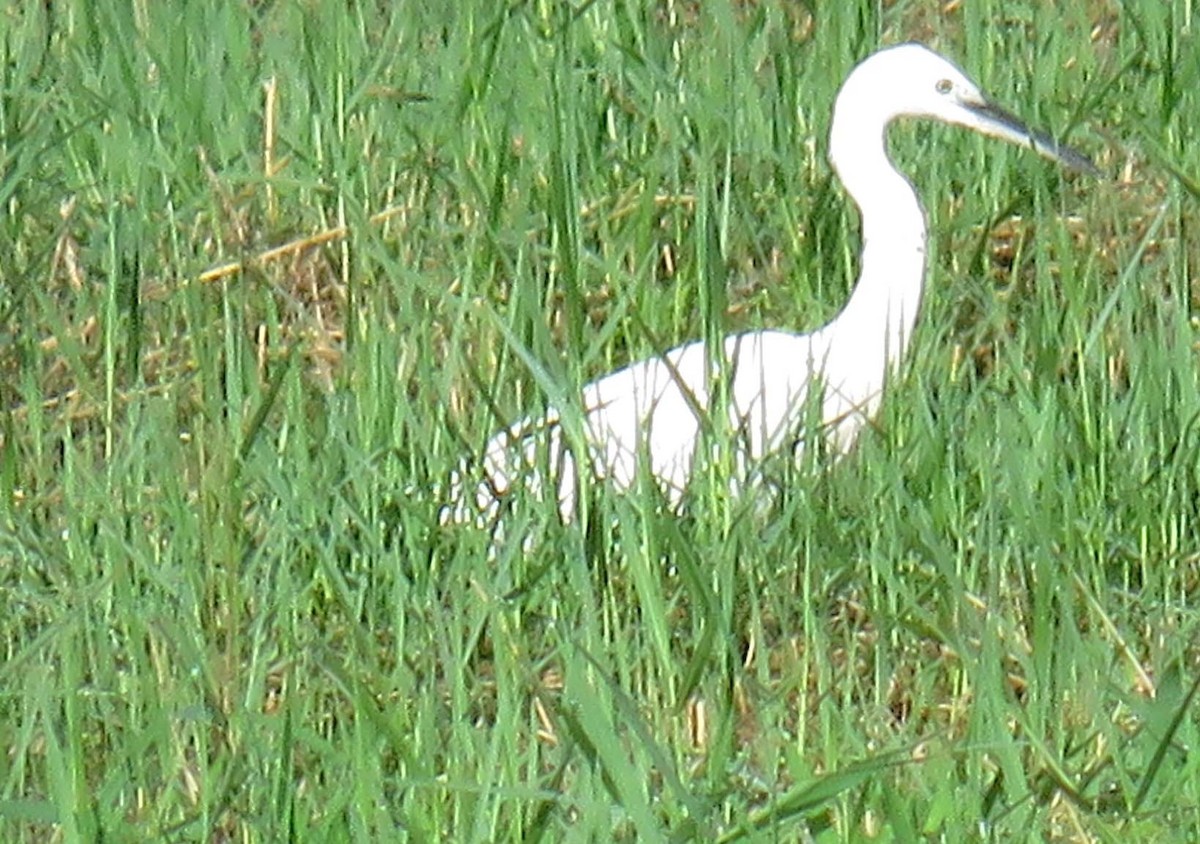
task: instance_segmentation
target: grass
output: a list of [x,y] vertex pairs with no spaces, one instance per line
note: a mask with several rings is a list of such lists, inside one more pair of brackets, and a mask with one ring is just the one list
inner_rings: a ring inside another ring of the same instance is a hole
[[[134,4],[8,3],[0,75],[0,593],[0,838],[7,840],[721,840],[1194,840],[1200,833],[1197,690],[1200,552],[1200,395],[1197,376],[1197,23],[1189,3],[845,3],[654,3]],[[999,100],[1093,154],[1109,180],[1069,178],[1030,154],[937,126],[897,127],[891,148],[920,188],[932,222],[931,279],[915,349],[874,430],[836,467],[771,466],[782,493],[770,502],[730,498],[718,464],[696,481],[683,516],[666,513],[652,489],[621,495],[593,488],[583,523],[559,525],[552,502],[517,498],[505,530],[538,539],[533,550],[437,519],[447,473],[498,428],[613,367],[679,341],[762,325],[813,328],[845,300],[857,255],[856,217],[824,162],[829,105],[847,69],[880,44],[916,38],[955,56]]]

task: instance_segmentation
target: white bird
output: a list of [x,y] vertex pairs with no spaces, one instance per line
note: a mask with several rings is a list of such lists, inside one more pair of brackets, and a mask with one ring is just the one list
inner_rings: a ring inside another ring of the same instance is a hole
[[[716,368],[726,380],[727,420],[737,436],[738,467],[742,472],[766,455],[802,443],[808,407],[820,408],[820,428],[835,453],[844,453],[878,410],[886,382],[902,362],[917,319],[925,279],[927,230],[924,212],[912,185],[894,166],[886,151],[885,130],[896,117],[933,118],[1027,147],[1074,170],[1098,172],[1085,156],[1024,125],[1017,117],[991,103],[959,67],[920,44],[910,43],[880,50],[856,66],[842,85],[834,103],[829,142],[829,160],[863,217],[860,276],[845,307],[826,326],[807,334],[765,329],[726,337],[722,357],[711,355],[704,341],[692,342],[618,370],[584,387],[578,419],[594,475],[623,490],[635,484],[642,461],[672,503],[677,505],[690,478],[706,417],[715,413],[709,399]],[[555,489],[561,516],[568,521],[576,511],[576,474],[574,453],[564,445],[563,416],[552,407],[541,419],[525,419],[489,439],[482,457],[483,478],[470,505],[465,470],[455,473],[445,518],[461,522],[495,514],[503,497],[521,486],[540,496],[548,486]],[[810,398],[809,387],[817,384],[824,394]]]

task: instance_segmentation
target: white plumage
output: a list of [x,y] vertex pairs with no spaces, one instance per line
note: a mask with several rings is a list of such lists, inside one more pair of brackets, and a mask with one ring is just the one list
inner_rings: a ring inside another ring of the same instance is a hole
[[[767,329],[725,338],[722,363],[728,387],[728,423],[738,437],[736,452],[743,469],[772,452],[793,446],[802,435],[810,385],[819,383],[821,428],[834,450],[845,452],[878,409],[886,382],[904,357],[917,318],[925,276],[926,222],[916,191],[888,158],[884,134],[889,122],[904,116],[932,118],[1026,146],[1073,169],[1095,171],[1089,159],[1033,130],[988,101],[973,82],[952,63],[919,44],[905,44],[878,51],[858,65],[844,82],[834,105],[829,144],[832,165],[861,212],[863,247],[859,279],[845,307],[829,324],[807,335]],[[709,395],[714,373],[706,346],[699,340],[627,366],[588,385],[581,394],[582,430],[594,474],[621,489],[635,482],[641,459],[672,502],[678,501],[690,478],[704,414],[713,415]],[[465,522],[496,511],[500,499],[521,486],[539,495],[553,488],[564,520],[575,513],[575,461],[565,443],[558,412],[552,410],[539,420],[526,419],[490,438],[482,457],[483,480],[470,495],[467,466],[454,476],[446,518]]]

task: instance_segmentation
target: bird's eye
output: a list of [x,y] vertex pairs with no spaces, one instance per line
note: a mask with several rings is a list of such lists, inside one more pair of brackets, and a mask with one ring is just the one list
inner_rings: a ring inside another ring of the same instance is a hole
[[941,94],[947,94],[953,89],[953,84],[950,79],[942,78],[935,85],[935,90]]

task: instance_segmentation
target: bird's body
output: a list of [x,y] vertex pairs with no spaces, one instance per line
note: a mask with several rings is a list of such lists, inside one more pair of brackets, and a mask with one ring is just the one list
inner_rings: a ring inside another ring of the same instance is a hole
[[[916,322],[925,278],[926,221],[917,194],[887,156],[884,135],[888,123],[900,116],[930,117],[1022,144],[1077,170],[1092,168],[1085,157],[1026,128],[1016,118],[991,104],[956,66],[921,45],[905,44],[872,54],[850,74],[836,98],[830,134],[830,159],[846,190],[859,207],[864,222],[860,277],[844,309],[827,325],[807,335],[768,329],[726,337],[720,357],[712,355],[703,341],[689,343],[611,373],[583,388],[581,399],[581,427],[593,474],[622,489],[634,484],[642,460],[672,502],[678,501],[690,478],[706,417],[714,416],[710,395],[716,369],[725,377],[729,429],[738,435],[737,451],[742,469],[768,454],[792,446],[803,435],[804,415],[818,400],[808,390],[819,383],[820,430],[834,450],[846,451],[879,407],[886,381],[903,359]],[[476,512],[493,512],[503,496],[519,485],[538,493],[553,487],[564,519],[575,513],[576,462],[565,445],[559,412],[552,410],[540,419],[526,419],[490,438],[481,463],[486,476],[475,492]],[[455,520],[471,517],[462,474],[454,478]]]

